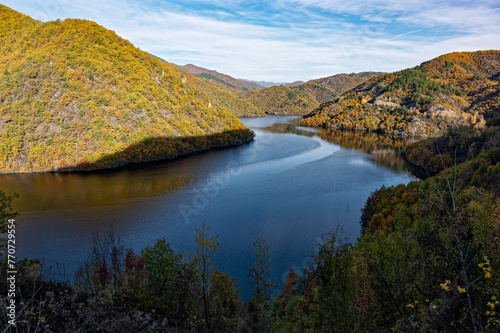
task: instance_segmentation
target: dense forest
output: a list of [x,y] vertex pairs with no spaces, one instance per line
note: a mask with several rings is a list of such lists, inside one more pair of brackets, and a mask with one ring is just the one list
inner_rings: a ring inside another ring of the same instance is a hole
[[237,118],[204,93],[194,87],[201,81],[173,65],[160,60],[140,50],[114,33],[90,21],[69,19],[62,21],[40,22],[0,5],[0,169],[2,173],[101,169],[136,162],[169,158],[206,149],[242,144],[252,139],[253,135]]
[[[283,287],[271,279],[271,250],[265,239],[254,239],[254,251],[247,275],[253,297],[243,302],[239,282],[218,268],[218,239],[205,224],[200,226],[187,254],[176,253],[164,237],[138,251],[126,247],[115,232],[93,235],[93,243],[71,282],[52,273],[35,257],[16,262],[17,326],[8,326],[8,248],[4,238],[0,244],[0,320],[4,332],[466,332],[500,332],[500,102],[499,91],[500,51],[483,51],[446,54],[414,68],[374,77],[322,105],[303,119],[302,124],[337,130],[329,134],[353,148],[372,151],[394,144],[423,180],[377,190],[368,197],[360,217],[362,236],[350,244],[340,228],[324,235],[309,267],[300,272],[290,269]],[[91,21],[70,20],[41,23],[0,5],[0,168],[3,173],[106,168],[133,162],[173,157],[194,151],[239,144],[253,139],[253,134],[210,93],[226,93],[168,63],[154,57]],[[330,93],[318,83],[308,83],[299,87],[274,87],[269,101],[279,104],[281,99],[302,106]],[[17,213],[10,207],[17,198],[0,191],[0,234],[11,235]],[[408,140],[369,133],[354,138],[351,131],[382,132],[402,137],[428,138],[408,144]],[[300,91],[311,97],[311,101],[300,100]]]
[[409,137],[422,137],[445,133],[447,128],[463,125],[481,128],[485,127],[485,121],[497,116],[500,112],[499,82],[500,64],[500,51],[493,50],[487,51],[449,53],[415,67],[392,73],[386,74],[370,79],[333,100],[325,103],[307,115],[303,122],[304,125],[346,130],[375,131],[387,134]]
[[[427,156],[427,150],[436,149],[442,167],[438,170],[433,159],[421,159],[421,168],[437,174],[424,180],[377,190],[367,200],[360,221],[364,232],[355,243],[348,243],[341,229],[325,234],[312,258],[310,267],[301,272],[290,270],[284,285],[280,289],[270,278],[270,248],[264,239],[255,239],[253,259],[249,265],[247,277],[251,283],[252,298],[245,303],[241,298],[237,280],[218,269],[217,252],[220,245],[208,226],[202,225],[187,254],[176,253],[162,237],[138,253],[125,247],[117,235],[110,231],[103,235],[94,235],[93,244],[71,283],[54,279],[37,259],[19,261],[17,279],[22,308],[18,315],[18,327],[9,331],[98,332],[134,331],[163,332],[173,331],[255,332],[497,332],[500,328],[500,273],[500,127],[492,121],[482,133],[470,127],[410,146],[410,152]],[[16,215],[9,206],[15,198],[0,193],[2,232],[6,231],[7,221]],[[7,289],[6,278],[2,276],[0,290],[3,296]],[[0,311],[6,309],[6,299],[2,297]],[[450,163],[448,157],[450,153],[455,159]]]
[[[194,75],[185,70],[173,70],[177,75],[186,77],[193,86],[196,89],[204,93],[211,98],[218,104],[229,111],[234,115],[238,117],[262,117],[266,116],[264,111],[251,103],[234,95],[234,89],[231,87],[237,87],[217,78],[216,81],[214,74],[202,74]],[[184,69],[183,67],[179,67],[180,69]],[[220,84],[214,84],[218,82]]]
[[[496,332],[500,329],[497,298],[500,291],[500,279],[498,275],[500,255],[500,152],[497,128],[489,128],[485,137],[496,135],[496,147],[483,147],[475,158],[446,167],[445,149],[441,148],[443,155],[435,155],[442,163],[441,173],[424,180],[377,190],[367,200],[361,216],[363,234],[354,245],[343,241],[341,232],[326,235],[324,243],[316,256],[314,266],[299,277],[291,273],[289,278],[293,281],[288,287],[295,292],[289,297],[283,297],[275,306],[276,331],[319,331],[352,332],[392,331],[401,332]],[[447,137],[442,137],[428,144],[437,149]],[[434,167],[432,161],[424,160],[422,167],[426,169]],[[449,133],[448,138],[459,134]]]
[[[196,88],[204,92],[236,115],[241,116],[286,115],[303,115],[316,108],[321,104],[329,101],[341,94],[372,78],[381,74],[380,72],[366,72],[346,74],[339,74],[306,82],[300,81],[288,84],[277,84],[266,88],[254,82],[236,79],[228,75],[193,65],[178,66],[196,76],[209,85],[196,84]],[[247,103],[251,106],[244,108],[236,104],[232,98],[224,98],[221,102],[216,98],[222,94],[220,90],[238,96],[240,103]],[[215,90],[213,86],[220,88]]]
[[371,78],[377,76],[382,73],[374,72],[361,72],[363,73],[340,74],[328,77],[310,81],[306,83],[290,87],[284,85],[274,86],[260,90],[237,93],[237,95],[261,109],[266,111],[267,114],[278,115],[303,115],[318,107],[322,103],[329,101],[348,90]]
[[182,69],[185,70],[212,85],[216,86],[221,89],[228,92],[233,93],[244,91],[249,91],[258,90],[266,88],[255,82],[242,80],[234,78],[228,75],[204,68],[190,64],[182,66],[178,66]]

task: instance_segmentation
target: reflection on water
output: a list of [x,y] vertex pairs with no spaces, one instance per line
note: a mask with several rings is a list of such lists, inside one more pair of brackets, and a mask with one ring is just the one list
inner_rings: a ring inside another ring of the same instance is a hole
[[405,161],[399,156],[403,148],[408,144],[408,140],[374,133],[347,131],[335,131],[327,129],[317,128],[305,128],[299,126],[301,118],[297,118],[289,119],[288,123],[277,123],[265,128],[265,130],[277,133],[290,133],[312,137],[317,135],[324,140],[338,145],[345,148],[356,149],[373,155],[373,162],[379,165],[387,167],[397,171],[402,171],[406,170]]
[[[181,158],[176,160],[146,163],[123,167],[117,170],[87,173],[68,173],[24,174],[2,175],[0,179],[0,188],[8,194],[21,193],[20,198],[14,201],[14,209],[25,212],[52,209],[80,207],[90,207],[108,204],[109,202],[164,195],[189,185],[199,179],[205,178],[210,170],[210,165],[217,164],[216,160],[221,157],[215,152],[207,152],[202,154],[203,167],[192,158]],[[246,125],[260,131],[279,133],[287,133],[310,137],[317,136],[328,142],[336,144],[342,147],[354,149],[371,154],[373,163],[401,172],[406,170],[404,162],[398,155],[406,144],[407,140],[370,133],[334,131],[316,128],[304,128],[299,126],[301,117],[290,116],[283,117],[249,118],[244,120]]]
[[87,173],[58,173],[24,174],[1,175],[0,180],[0,188],[8,194],[21,193],[20,197],[14,201],[14,209],[23,212],[50,209],[77,208],[100,206],[112,202],[137,198],[150,197],[167,194],[190,184],[198,178],[206,175],[207,169],[200,168],[189,159],[183,158],[178,160],[139,164],[133,167],[125,167],[118,170]]
[[[69,277],[84,259],[91,244],[92,232],[107,232],[111,224],[128,246],[139,251],[163,236],[176,252],[186,253],[194,242],[196,230],[203,223],[209,225],[220,242],[219,269],[235,277],[241,286],[244,298],[248,299],[250,288],[245,277],[252,259],[253,243],[259,238],[263,238],[271,245],[273,279],[282,286],[291,266],[298,272],[307,266],[322,234],[333,230],[340,224],[352,241],[360,234],[359,218],[366,199],[376,188],[410,182],[413,178],[405,171],[398,171],[402,166],[396,156],[404,141],[372,134],[345,133],[297,128],[299,117],[267,117],[242,120],[245,124],[256,131],[255,141],[240,147],[207,152],[170,161],[138,164],[104,172],[59,174],[0,175],[0,188],[9,194],[16,192],[20,194],[13,207],[20,212],[16,234],[17,256],[44,259],[47,265],[65,265]],[[390,164],[393,170],[382,166]]]
[[357,132],[346,132],[327,130],[317,134],[325,140],[335,143],[343,147],[356,149],[373,155],[375,163],[382,166],[388,167],[394,170],[401,171],[406,170],[404,160],[400,157],[403,147],[407,145],[408,141],[404,139],[380,135],[375,133]]

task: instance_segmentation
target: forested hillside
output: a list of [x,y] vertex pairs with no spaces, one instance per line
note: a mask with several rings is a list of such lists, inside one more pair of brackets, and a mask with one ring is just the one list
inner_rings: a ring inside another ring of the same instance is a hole
[[[345,74],[340,74],[307,82],[299,81],[292,83],[280,85],[274,85],[266,88],[254,82],[239,80],[228,75],[193,65],[189,64],[178,67],[198,77],[202,82],[191,80],[197,89],[203,91],[221,105],[225,107],[237,116],[265,116],[265,114],[278,115],[302,115],[316,108],[322,103],[329,101],[344,92],[373,77],[382,74],[378,72],[368,72]],[[232,94],[240,97],[235,101]]]
[[305,117],[303,124],[335,129],[349,129],[365,131],[376,131],[402,136],[421,136],[436,135],[451,126],[467,125],[483,128],[486,120],[494,117],[500,113],[500,76],[500,51],[492,50],[487,51],[449,53],[415,67],[373,78],[338,97],[332,101],[323,104]]
[[[335,92],[335,97],[343,93],[370,79],[383,74],[385,74],[381,72],[362,72],[358,73],[344,74],[339,74],[323,78],[312,80],[308,83],[315,83],[327,88]],[[317,99],[321,103],[329,101],[324,99]]]
[[[247,275],[252,285],[252,298],[245,303],[241,300],[239,282],[217,268],[217,252],[221,245],[205,224],[199,229],[188,255],[177,254],[163,238],[137,252],[127,248],[113,232],[95,236],[87,258],[77,271],[74,284],[54,281],[44,275],[43,265],[36,259],[19,261],[18,284],[31,295],[19,317],[19,327],[26,331],[35,329],[41,325],[52,331],[72,331],[83,328],[90,331],[115,332],[119,331],[178,332],[208,331],[223,332],[498,332],[500,328],[500,164],[500,147],[493,145],[500,132],[500,126],[489,125],[485,137],[476,136],[475,143],[484,143],[477,156],[449,168],[444,166],[438,175],[422,181],[376,190],[367,200],[361,216],[362,234],[355,243],[349,243],[341,228],[323,235],[308,267],[301,271],[290,269],[283,288],[276,290],[276,285],[270,277],[271,258],[268,244],[262,239],[255,240],[253,253],[247,255],[253,259]],[[0,191],[1,227],[6,230],[7,219],[15,216],[9,206],[14,197],[9,197]],[[6,261],[2,261],[0,292],[7,293]],[[448,138],[454,137],[460,145],[467,129],[463,127],[461,134],[449,132]],[[426,141],[428,146],[438,149],[445,137]],[[6,316],[7,298],[0,299],[0,316]]]
[[191,83],[194,88],[204,93],[211,98],[218,104],[229,111],[237,117],[262,117],[266,116],[265,112],[246,100],[239,98],[232,93],[232,89],[226,89],[223,84],[221,87],[210,80],[205,80],[201,77],[191,74],[186,71],[176,67],[173,71],[179,76],[186,77],[187,81]]
[[32,172],[58,170],[82,170],[106,168],[134,162],[170,158],[195,151],[238,144],[251,140],[252,134],[238,119],[205,94],[196,89],[190,78],[181,75],[177,67],[155,58],[137,48],[111,31],[91,21],[71,19],[41,23],[4,6],[0,6],[0,172]]
[[382,74],[375,72],[364,72],[355,74],[340,74],[320,79],[310,81],[306,83],[292,86],[281,85],[271,87],[256,91],[250,91],[236,94],[245,100],[255,105],[262,110],[269,114],[280,115],[303,115],[318,107],[322,103],[329,101],[344,92],[373,77]]
[[275,299],[272,326],[275,332],[302,331],[364,332],[498,332],[500,328],[499,305],[500,217],[500,127],[498,81],[500,51],[447,54],[414,68],[372,79],[319,108],[301,123],[336,129],[378,130],[404,136],[443,134],[416,142],[404,148],[404,156],[424,180],[377,190],[367,200],[360,219],[364,234],[354,243],[348,243],[341,230],[325,235],[309,269],[301,275],[291,270],[282,293]]
[[[315,252],[303,262],[302,271],[290,270],[283,287],[271,279],[271,248],[264,238],[254,239],[252,251],[241,258],[250,262],[247,273],[251,296],[245,303],[241,297],[240,281],[220,270],[219,248],[226,245],[203,223],[181,255],[162,237],[138,250],[127,247],[113,231],[93,235],[91,248],[73,277],[57,276],[37,258],[9,261],[13,245],[0,241],[0,326],[7,332],[399,332],[500,332],[500,51],[449,53],[416,67],[389,74],[362,73],[355,79],[368,80],[335,98],[335,93],[355,83],[349,74],[292,87],[280,86],[244,94],[257,105],[249,114],[260,111],[281,114],[300,114],[312,105],[324,102],[302,120],[302,124],[338,130],[311,135],[334,138],[340,145],[376,154],[391,146],[403,151],[405,159],[415,167],[423,180],[378,189],[368,197],[360,215],[361,235],[352,243],[332,219],[332,231],[322,236]],[[102,169],[137,162],[169,158],[202,150],[241,144],[252,140],[253,135],[224,105],[237,114],[245,108],[226,93],[173,65],[152,56],[94,22],[72,19],[42,23],[0,5],[0,173]],[[17,213],[11,208],[16,199],[0,190],[0,233],[15,241]],[[16,327],[6,324],[13,299],[16,305]],[[289,133],[288,124],[275,124],[276,132]],[[394,136],[379,136],[369,132],[355,137],[352,131],[389,133]],[[14,285],[16,295],[5,297]],[[17,269],[12,283],[12,266]]]
[[242,91],[246,91],[259,90],[265,88],[256,82],[240,80],[232,77],[228,75],[204,68],[190,64],[182,66],[178,66],[182,69],[211,84],[216,86],[221,89],[228,92],[233,93]]
[[486,128],[480,130],[470,126],[449,130],[446,135],[418,142],[406,148],[405,153],[427,175],[428,179],[376,190],[367,200],[361,216],[363,235],[354,243],[347,242],[341,230],[324,235],[310,269],[299,275],[291,269],[284,289],[274,302],[272,327],[274,332],[305,331],[352,332],[498,332],[500,328],[500,273],[500,127],[497,121],[489,121]]

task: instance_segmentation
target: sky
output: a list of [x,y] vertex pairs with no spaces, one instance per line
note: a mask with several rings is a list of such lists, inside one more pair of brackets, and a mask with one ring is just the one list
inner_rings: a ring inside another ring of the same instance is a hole
[[305,81],[337,74],[365,71],[380,71],[391,72],[414,66],[448,52],[500,49],[500,0],[469,1],[453,0],[358,0],[354,1],[336,0],[275,0],[271,1],[223,0],[122,0],[0,0],[2,4],[41,21],[70,18],[89,19],[115,32],[141,49],[175,64],[182,65],[190,63],[239,78],[277,82]]

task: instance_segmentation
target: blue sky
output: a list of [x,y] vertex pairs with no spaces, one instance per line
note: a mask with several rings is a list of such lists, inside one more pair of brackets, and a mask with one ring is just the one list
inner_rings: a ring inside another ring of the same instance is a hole
[[160,0],[0,0],[2,4],[42,21],[70,18],[80,18],[94,21],[114,31],[143,50],[180,65],[190,63],[241,78],[279,82],[304,81],[336,74],[364,71],[394,71],[414,66],[447,52],[500,49],[500,4],[499,0],[470,1],[410,0],[406,1],[388,0],[359,0],[352,2],[337,0],[276,0],[272,1],[216,0],[178,1]]

